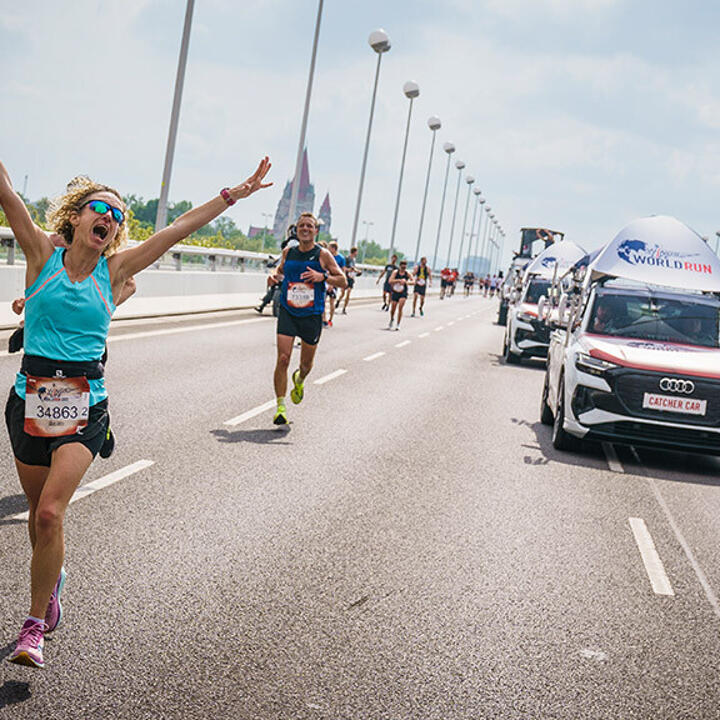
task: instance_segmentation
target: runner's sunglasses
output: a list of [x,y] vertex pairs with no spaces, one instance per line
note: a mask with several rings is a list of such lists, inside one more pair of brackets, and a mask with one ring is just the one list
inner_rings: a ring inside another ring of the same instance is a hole
[[80,206],[79,211],[87,205],[95,212],[101,215],[106,214],[110,209],[112,212],[112,217],[118,224],[122,224],[124,222],[125,216],[122,210],[103,201],[99,200],[89,200]]

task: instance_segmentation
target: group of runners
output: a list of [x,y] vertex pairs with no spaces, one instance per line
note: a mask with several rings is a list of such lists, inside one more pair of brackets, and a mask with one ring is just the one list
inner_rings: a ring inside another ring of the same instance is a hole
[[[16,468],[29,508],[28,530],[31,548],[30,607],[8,661],[36,668],[44,667],[44,638],[58,627],[63,617],[61,598],[67,578],[65,569],[64,520],[67,506],[96,455],[110,456],[113,444],[105,383],[106,341],[114,309],[134,292],[134,276],[164,255],[171,247],[213,220],[235,202],[273,184],[263,182],[271,166],[266,156],[247,180],[233,187],[224,187],[209,201],[187,212],[137,246],[123,250],[127,237],[126,206],[118,190],[83,177],[73,179],[62,196],[53,201],[47,215],[50,232],[37,226],[0,162],[0,204],[26,259],[26,295],[13,303],[16,311],[25,313],[24,328],[14,336],[15,349],[25,346],[21,366],[7,400],[5,416]],[[303,401],[307,376],[311,372],[323,327],[331,327],[336,310],[345,315],[358,269],[356,247],[344,259],[334,241],[326,247],[317,242],[318,220],[310,213],[302,213],[270,276],[269,289],[279,293],[277,328],[277,355],[273,377],[276,402],[273,424],[288,425],[287,394],[295,405]],[[432,283],[432,272],[424,256],[412,270],[394,254],[376,282],[383,282],[383,310],[389,311],[388,329],[399,330],[410,286],[414,287],[412,314],[423,316],[426,290]],[[297,338],[300,342],[299,366],[289,375],[292,352]],[[256,310],[263,311],[268,295]]]
[[[487,274],[484,278],[469,270],[463,276],[464,295],[467,296],[473,292],[476,281],[478,285],[478,291],[486,297],[495,295],[503,281],[503,277],[502,273],[494,275]],[[460,276],[457,268],[453,269],[446,267],[441,271],[441,283],[440,300],[454,295],[457,283]]]

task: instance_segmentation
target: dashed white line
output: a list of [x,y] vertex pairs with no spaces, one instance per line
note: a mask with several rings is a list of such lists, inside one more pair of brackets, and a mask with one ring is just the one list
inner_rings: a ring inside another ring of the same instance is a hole
[[338,377],[348,372],[346,369],[339,369],[314,381],[314,384],[321,385]]
[[664,566],[658,554],[653,540],[643,519],[631,517],[629,522],[654,592],[660,595],[674,596],[675,594],[665,571]]
[[[83,486],[77,488],[73,496],[69,502],[72,503],[95,492],[111,485],[154,464],[154,461],[146,460],[141,460],[102,477]],[[27,510],[25,512],[12,516],[12,519],[28,521],[29,514]]]
[[433,329],[435,330],[433,331],[438,332],[444,330],[444,326],[439,326]]
[[401,348],[411,344],[411,341],[409,340],[405,340],[395,345],[396,348]]
[[430,334],[430,332],[425,332],[418,335],[419,338],[424,338],[429,336]]
[[369,362],[379,358],[385,355],[386,353],[382,351],[381,351],[370,355],[363,358],[364,361]]
[[609,469],[613,472],[620,473],[624,473],[625,470],[619,459],[614,446],[610,443],[606,442],[602,442],[601,445],[606,457]]
[[448,327],[453,326],[455,323],[455,321],[451,321],[447,323]]
[[234,426],[238,425],[276,406],[276,400],[271,400],[225,422],[224,425]]

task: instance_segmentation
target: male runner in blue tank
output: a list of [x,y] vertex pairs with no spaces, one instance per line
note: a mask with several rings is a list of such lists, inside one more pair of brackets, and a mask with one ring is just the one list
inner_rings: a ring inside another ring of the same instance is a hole
[[276,279],[282,278],[281,296],[277,330],[277,360],[274,373],[274,384],[277,401],[277,408],[273,421],[275,425],[284,425],[288,423],[285,398],[288,381],[287,375],[295,336],[301,337],[300,367],[293,373],[292,403],[299,404],[304,397],[304,381],[312,368],[315,354],[322,330],[322,317],[325,301],[326,283],[335,288],[346,288],[346,279],[331,252],[314,243],[318,230],[317,220],[311,212],[301,213],[296,226],[299,246],[286,249],[274,274]]

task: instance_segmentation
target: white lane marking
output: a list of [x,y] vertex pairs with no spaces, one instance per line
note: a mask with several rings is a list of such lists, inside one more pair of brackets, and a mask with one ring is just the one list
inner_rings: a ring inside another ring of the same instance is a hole
[[430,332],[425,332],[418,335],[419,338],[424,338],[429,336],[430,334]]
[[378,352],[370,355],[363,358],[364,361],[369,362],[379,358],[385,355],[386,353],[382,351]]
[[321,385],[342,375],[348,372],[346,369],[339,369],[314,381],[314,384]]
[[442,331],[444,328],[444,326],[439,326],[433,329],[435,330],[433,331],[437,332]]
[[[654,479],[646,475],[646,479],[658,503],[662,509],[675,535],[694,571],[716,616],[720,619],[720,602],[684,536],[681,532],[671,512]],[[637,462],[642,466],[642,462],[634,447],[630,448]]]
[[[69,503],[72,503],[97,491],[107,487],[133,474],[153,465],[155,461],[141,460],[102,477],[83,486],[77,488]],[[13,516],[12,519],[27,521],[29,516],[28,510]]]
[[401,348],[410,344],[411,344],[411,341],[410,340],[406,340],[404,341],[399,343],[394,346],[397,348]]
[[602,442],[601,445],[606,457],[609,469],[613,472],[620,473],[624,473],[625,470],[619,459],[614,446],[610,443],[606,442]]
[[266,321],[272,318],[268,317],[266,318],[254,318],[242,320],[229,321],[214,323],[209,323],[178,328],[170,328],[158,330],[137,332],[111,336],[106,339],[108,343],[140,338],[167,335],[226,327],[249,324]]
[[451,321],[447,323],[448,327],[453,326],[455,323],[455,321]]
[[276,400],[271,400],[231,419],[223,423],[226,425],[235,426],[264,412],[275,407],[276,405]]
[[632,531],[653,589],[656,594],[674,596],[674,592],[666,573],[662,562],[658,554],[653,540],[643,519],[632,517],[629,520]]

